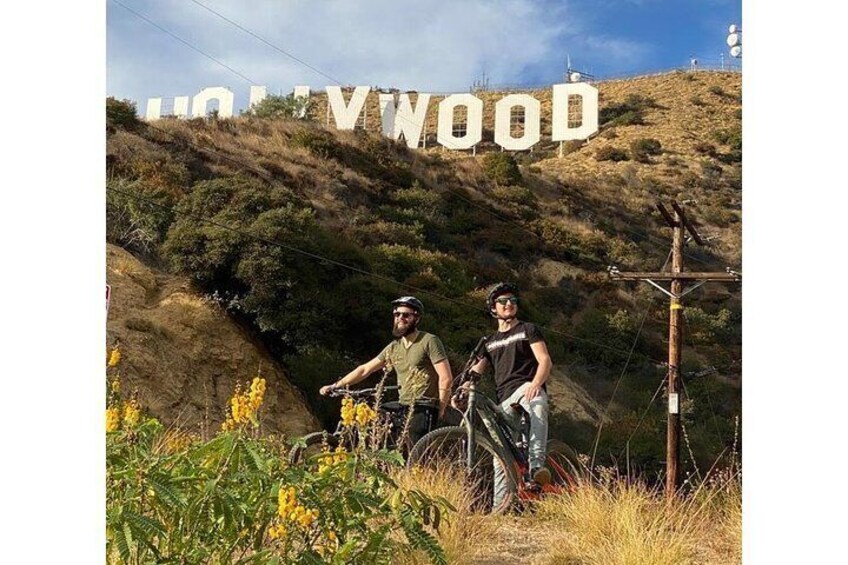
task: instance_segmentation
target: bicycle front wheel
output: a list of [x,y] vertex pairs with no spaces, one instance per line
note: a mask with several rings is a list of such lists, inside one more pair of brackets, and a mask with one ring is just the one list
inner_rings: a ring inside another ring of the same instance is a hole
[[302,441],[292,447],[289,453],[289,464],[294,465],[309,460],[311,457],[320,453],[326,448],[333,450],[339,445],[339,437],[334,434],[326,432],[314,432],[303,437]]
[[[408,459],[408,466],[419,466],[440,474],[450,481],[459,481],[468,498],[468,506],[475,512],[498,514],[507,510],[513,502],[517,489],[516,471],[511,464],[511,460],[499,452],[486,437],[479,433],[475,436],[472,468],[468,467],[469,444],[466,429],[458,426],[451,426],[437,429],[425,435],[418,441],[410,452]],[[497,486],[496,482],[499,468],[504,470]],[[496,487],[500,492],[496,494]]]

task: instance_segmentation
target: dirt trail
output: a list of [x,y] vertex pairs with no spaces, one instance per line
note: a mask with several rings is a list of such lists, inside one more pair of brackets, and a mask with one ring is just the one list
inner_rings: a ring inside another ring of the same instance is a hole
[[486,540],[480,540],[480,543],[485,545],[486,550],[468,563],[475,565],[500,565],[512,563],[520,563],[524,565],[541,565],[546,562],[545,556],[550,538],[549,533],[545,532],[536,524],[520,516],[499,517],[499,524],[495,535]]

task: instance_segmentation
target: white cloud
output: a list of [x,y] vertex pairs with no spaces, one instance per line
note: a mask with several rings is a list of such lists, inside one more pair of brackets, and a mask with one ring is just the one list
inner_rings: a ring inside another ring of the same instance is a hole
[[[492,83],[524,83],[527,68],[546,75],[551,83],[558,79],[565,57],[565,44],[588,45],[601,56],[627,62],[636,60],[645,50],[635,43],[585,34],[578,14],[573,13],[567,2],[512,0],[450,2],[446,0],[409,3],[381,0],[360,3],[347,1],[259,0],[248,3],[225,0],[199,0],[214,10],[343,83],[389,86],[430,91],[463,91],[485,70]],[[238,107],[246,97],[247,82],[111,2],[107,37],[108,93],[142,100],[149,96],[192,94],[204,86],[229,85],[236,93]],[[308,84],[318,89],[333,83],[188,0],[142,2],[121,1],[208,54],[269,89],[286,91],[296,84]]]

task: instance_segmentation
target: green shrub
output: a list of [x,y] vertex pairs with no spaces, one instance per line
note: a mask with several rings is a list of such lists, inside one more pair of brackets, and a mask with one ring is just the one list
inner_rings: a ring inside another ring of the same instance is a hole
[[[316,460],[289,466],[281,455],[290,448],[277,437],[261,437],[249,422],[205,440],[185,430],[166,428],[155,419],[142,416],[135,404],[119,402],[111,394],[107,410],[106,459],[106,558],[108,563],[322,563],[337,565],[348,563],[390,564],[397,555],[422,549],[433,563],[446,563],[444,553],[436,538],[442,516],[455,509],[443,498],[431,498],[415,488],[400,488],[389,476],[390,470],[402,468],[403,460],[399,453],[367,446],[365,440]],[[362,429],[362,437],[370,436],[371,423]],[[346,432],[354,436],[353,425]]]
[[504,152],[492,152],[485,155],[482,160],[483,169],[487,177],[494,182],[501,185],[508,185],[519,184],[522,180],[522,176],[515,160],[511,154]]
[[299,147],[307,150],[315,156],[322,159],[340,159],[342,152],[341,145],[331,133],[317,128],[305,128],[295,131],[290,140],[290,144],[294,147]]
[[709,86],[708,92],[712,94],[721,97],[727,96],[723,89],[719,86],[718,85],[714,85],[710,87]]
[[622,150],[609,145],[596,150],[596,161],[612,161],[617,162],[630,160],[628,154]]
[[128,100],[118,100],[113,97],[106,98],[106,115],[107,127],[114,128],[118,127],[130,130],[138,128],[141,124],[137,116],[135,102]]
[[599,121],[600,125],[610,125],[614,126],[625,125],[640,125],[644,124],[644,114],[647,109],[659,107],[655,101],[648,97],[639,95],[631,94],[623,102],[611,105],[600,109],[599,114]]
[[633,141],[630,146],[631,154],[636,161],[644,163],[651,163],[650,156],[662,154],[662,145],[658,140],[651,138],[641,138]]
[[106,240],[138,254],[149,256],[155,256],[173,220],[173,214],[170,208],[173,204],[172,196],[161,189],[151,187],[143,182],[112,179],[107,182],[106,203]]
[[701,107],[706,106],[706,104],[700,96],[696,95],[690,98],[690,103],[694,105],[695,106]]
[[310,103],[309,97],[295,97],[293,93],[286,96],[278,95],[269,95],[246,111],[244,113],[245,115],[268,119],[305,119],[308,114]]

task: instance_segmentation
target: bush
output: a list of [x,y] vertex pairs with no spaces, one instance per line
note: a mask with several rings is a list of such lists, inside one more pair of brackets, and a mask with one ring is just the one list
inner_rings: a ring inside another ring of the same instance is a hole
[[290,140],[290,144],[295,147],[299,147],[307,150],[315,156],[322,159],[339,159],[342,153],[341,146],[332,134],[326,131],[315,128],[305,128],[295,131]]
[[[570,140],[563,143],[563,155],[568,155],[576,152],[580,150],[585,144],[585,140]],[[613,131],[612,129],[607,131]]]
[[623,125],[644,125],[644,113],[647,109],[659,107],[653,99],[644,96],[631,94],[621,103],[611,105],[600,110],[599,115],[599,121],[600,125],[610,125],[614,126]]
[[723,89],[719,86],[718,85],[714,85],[710,87],[709,86],[708,92],[712,94],[721,97],[727,96]]
[[484,171],[487,177],[494,182],[501,185],[510,185],[519,184],[522,180],[522,176],[515,160],[509,153],[503,152],[494,152],[486,154],[483,158],[482,163]]
[[703,101],[700,96],[696,95],[690,98],[690,103],[696,106],[701,107],[706,106],[706,102]]
[[135,102],[128,100],[118,100],[113,97],[106,98],[106,115],[107,127],[113,128],[120,127],[129,130],[133,130],[137,128],[141,125],[136,113],[136,106]]
[[134,182],[114,179],[107,182],[106,205],[106,240],[138,254],[149,256],[155,256],[164,237],[173,220],[173,214],[170,208],[173,204],[172,197],[163,190],[150,187],[142,182]]
[[611,146],[606,146],[596,150],[596,160],[599,161],[614,161],[612,162],[628,161],[629,157],[625,151]]
[[633,141],[630,146],[631,154],[636,161],[643,163],[651,163],[650,156],[662,154],[662,148],[661,144],[658,140],[651,138],[641,138]]
[[[256,378],[245,393],[234,395],[232,406],[241,405],[238,416],[232,412],[227,421],[227,429],[206,440],[183,430],[165,427],[155,419],[144,416],[134,400],[124,401],[116,394],[112,380],[106,414],[106,557],[108,563],[232,563],[238,561],[256,563],[392,563],[397,555],[423,550],[433,563],[445,563],[444,551],[434,536],[440,530],[442,516],[455,509],[442,497],[430,497],[411,485],[401,489],[388,475],[404,463],[400,454],[358,441],[301,464],[290,465],[280,456],[290,448],[279,439],[258,435],[265,380]],[[367,405],[359,404],[354,409],[365,414],[362,421],[349,423],[343,428],[350,438],[375,436]]]
[[308,114],[310,103],[309,97],[295,97],[293,93],[286,96],[278,95],[270,95],[265,98],[244,112],[245,115],[268,119],[305,119]]

